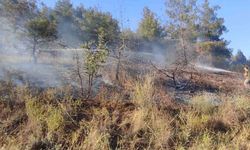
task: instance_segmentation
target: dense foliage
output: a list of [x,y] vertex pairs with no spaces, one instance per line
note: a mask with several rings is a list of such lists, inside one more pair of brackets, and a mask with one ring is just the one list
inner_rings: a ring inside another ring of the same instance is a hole
[[[204,1],[201,6],[197,4],[197,0],[166,0],[167,25],[160,22],[155,14],[146,6],[143,11],[143,16],[140,22],[136,33],[128,29],[121,31],[119,26],[119,22],[108,12],[103,12],[95,8],[85,8],[82,4],[78,6],[74,7],[70,0],[58,0],[54,8],[49,8],[44,4],[38,7],[38,3],[35,1],[22,0],[12,1],[3,0],[1,3],[1,16],[7,17],[12,22],[14,27],[17,29],[29,24],[29,35],[46,38],[44,35],[52,34],[57,37],[59,41],[64,42],[61,44],[71,47],[79,47],[83,43],[92,41],[97,42],[99,34],[103,32],[106,45],[115,47],[115,44],[120,43],[121,35],[125,33],[127,36],[127,47],[132,50],[151,49],[150,44],[145,44],[145,41],[152,41],[156,42],[163,39],[174,39],[179,41],[179,49],[180,53],[184,53],[185,57],[189,55],[194,55],[192,51],[197,46],[196,56],[203,55],[210,57],[213,65],[220,67],[228,67],[233,60],[232,51],[228,46],[229,42],[224,40],[222,36],[227,30],[222,17],[218,17],[219,6],[211,6],[208,0]],[[36,30],[41,27],[40,31]],[[218,57],[221,62],[218,62]]]
[[147,40],[153,40],[161,38],[163,35],[163,29],[160,24],[158,20],[156,18],[154,14],[149,8],[145,7],[143,10],[143,18],[140,23],[139,26],[138,30],[138,34],[143,38]]

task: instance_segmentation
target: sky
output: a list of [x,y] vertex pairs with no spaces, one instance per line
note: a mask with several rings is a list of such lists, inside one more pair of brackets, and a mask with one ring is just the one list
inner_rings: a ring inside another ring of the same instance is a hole
[[[210,0],[212,5],[218,5],[222,7],[218,12],[218,16],[225,18],[225,25],[229,31],[223,35],[223,38],[230,42],[229,47],[233,49],[235,54],[238,50],[242,50],[246,57],[250,59],[250,10],[249,8],[250,4],[250,0]],[[81,4],[83,4],[85,8],[91,7],[95,7],[103,11],[108,11],[117,19],[123,24],[124,28],[128,27],[135,31],[137,28],[140,21],[142,17],[142,11],[145,6],[149,7],[153,12],[155,12],[162,24],[166,23],[167,19],[165,11],[165,0],[71,0],[74,6]],[[56,0],[40,0],[50,7],[54,7]]]

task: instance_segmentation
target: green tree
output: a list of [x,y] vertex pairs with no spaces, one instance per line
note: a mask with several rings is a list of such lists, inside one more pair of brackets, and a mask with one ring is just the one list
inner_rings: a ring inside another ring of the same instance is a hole
[[143,10],[143,18],[140,23],[139,25],[138,32],[141,37],[147,40],[151,40],[161,38],[163,35],[163,29],[160,25],[159,21],[156,18],[154,13],[147,7],[146,6]]
[[130,48],[128,47],[129,45],[129,34],[130,34],[128,30],[124,31],[122,31],[119,37],[119,42],[117,43],[116,50],[114,52],[115,55],[113,56],[117,59],[116,72],[115,74],[116,80],[119,84],[120,80],[120,72],[122,64],[122,58],[124,53],[127,48]]
[[199,27],[200,31],[199,38],[199,48],[200,52],[205,53],[212,56],[212,62],[215,66],[222,67],[227,67],[226,63],[231,57],[231,51],[228,47],[227,49],[228,42],[224,40],[224,39],[220,37],[224,34],[223,33],[227,31],[227,29],[224,24],[224,19],[217,16],[217,11],[219,10],[219,6],[217,6],[211,7],[208,0],[205,0],[200,11],[200,20]]
[[242,72],[244,65],[249,65],[249,63],[247,59],[241,50],[237,50],[239,51],[236,53],[237,54],[233,56],[230,64],[230,69],[234,71],[241,72]]
[[185,66],[189,61],[188,51],[192,50],[197,37],[197,23],[198,19],[197,8],[197,0],[168,0],[166,1],[168,20],[168,26],[167,28],[169,36],[173,39],[175,39],[179,41],[179,48],[178,52],[180,57],[178,60],[182,62]]
[[205,1],[202,6],[202,8],[200,11],[201,18],[200,21],[200,31],[201,35],[200,36],[200,40],[205,41],[221,41],[221,37],[223,34],[223,33],[227,31],[227,29],[224,24],[224,19],[217,16],[217,12],[220,8],[219,6],[215,6],[211,7],[209,2],[210,1],[206,0]]
[[231,50],[226,47],[227,43],[226,43],[223,41],[205,41],[207,42],[202,42],[198,43],[198,53],[201,55],[207,56],[211,57],[211,61],[213,65],[217,67],[221,67],[223,68],[227,67],[229,60],[231,57]]
[[69,19],[69,20],[72,19],[73,15],[73,6],[70,0],[58,0],[56,3],[55,8],[54,10],[57,16],[61,18],[60,19],[66,20]]
[[98,44],[96,45],[93,43],[87,43],[82,47],[87,50],[84,57],[85,62],[85,66],[86,72],[88,76],[88,97],[92,95],[92,92],[93,82],[102,64],[103,63],[105,62],[108,55],[108,49],[106,46],[104,39],[104,31],[102,30],[98,36]]
[[58,37],[63,43],[70,47],[76,47],[80,46],[82,42],[86,40],[83,31],[81,28],[80,21],[81,23],[82,18],[79,18],[79,14],[76,13],[80,13],[78,7],[76,8],[78,9],[74,9],[73,6],[72,2],[69,0],[58,0],[56,3],[53,13],[53,14],[56,19],[58,23],[57,27]]
[[28,22],[26,26],[28,31],[28,35],[31,37],[33,45],[32,52],[32,54],[34,62],[35,64],[37,61],[37,46],[41,43],[51,40],[55,39],[56,37],[56,22],[49,20],[47,17],[43,16],[39,16],[32,19]]
[[[125,29],[121,32],[120,37],[120,42],[122,43],[124,42],[122,42],[124,38],[125,44],[127,49],[132,50],[140,50],[140,48],[141,38],[137,35],[139,34],[137,34],[130,29]],[[119,44],[122,45],[124,44]]]
[[83,19],[84,18],[84,14],[86,11],[86,10],[82,4],[79,6],[78,6],[74,9],[74,13],[73,13],[76,18],[79,19]]
[[101,12],[96,9],[89,9],[85,11],[84,16],[82,23],[82,28],[84,32],[87,36],[88,41],[92,40],[93,41],[97,42],[98,41],[98,37],[104,29],[103,39],[105,43],[108,43],[108,45],[114,44],[116,40],[117,39],[118,39],[120,31],[118,23],[119,22],[115,19],[114,19],[110,13]]
[[191,40],[196,39],[197,33],[197,21],[198,17],[197,10],[197,0],[166,0],[167,12],[166,10],[169,19],[168,22],[168,32],[170,37],[174,39],[182,39]]
[[233,57],[233,62],[234,64],[238,64],[243,65],[247,63],[247,59],[241,50],[238,50],[237,54]]

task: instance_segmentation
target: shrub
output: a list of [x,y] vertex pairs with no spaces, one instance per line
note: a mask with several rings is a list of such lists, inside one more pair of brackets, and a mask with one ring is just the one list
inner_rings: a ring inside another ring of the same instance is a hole
[[154,88],[153,82],[153,78],[152,76],[148,76],[146,77],[145,77],[143,82],[136,82],[134,86],[133,101],[133,103],[137,104],[142,107],[144,107],[146,105],[152,105],[153,100]]
[[206,114],[212,114],[214,111],[216,107],[215,106],[214,102],[212,102],[216,99],[212,96],[210,95],[203,93],[205,94],[200,94],[193,97],[191,101],[191,105],[193,106],[196,111]]
[[129,140],[131,140],[131,148],[134,149],[166,149],[167,147],[167,143],[171,135],[171,128],[170,123],[167,116],[160,111],[154,103],[154,90],[155,88],[153,84],[153,77],[151,76],[146,76],[143,82],[136,82],[134,86],[133,100],[132,101],[139,106],[138,107],[138,108],[131,113],[125,122],[129,123],[131,125],[130,128],[131,136],[128,137]]
[[26,113],[27,113],[29,119],[33,122],[42,122],[45,118],[45,114],[46,110],[45,106],[38,102],[35,97],[27,96],[25,102]]
[[56,131],[60,128],[63,127],[64,123],[65,125],[65,121],[63,113],[60,108],[54,107],[49,107],[48,110],[47,114],[46,121],[48,127],[48,131],[51,132]]
[[98,120],[93,120],[88,124],[86,126],[86,135],[85,139],[82,144],[81,147],[83,149],[99,150],[101,149],[105,150],[106,149],[110,149],[109,141],[110,135],[109,133],[104,131],[100,130],[100,126],[98,126]]
[[65,124],[65,118],[61,109],[57,107],[49,105],[47,105],[43,103],[38,101],[36,97],[32,97],[28,96],[26,100],[25,99],[26,112],[30,121],[33,123],[40,125],[44,125],[44,123],[47,127],[49,132],[57,131],[60,128]]
[[72,134],[72,144],[74,147],[75,148],[82,149],[86,149],[97,150],[102,149],[107,150],[105,149],[110,149],[110,135],[109,131],[110,126],[112,123],[112,119],[111,119],[107,110],[108,109],[95,109],[93,113],[95,114],[91,121],[84,121],[80,122],[80,127],[77,131]]

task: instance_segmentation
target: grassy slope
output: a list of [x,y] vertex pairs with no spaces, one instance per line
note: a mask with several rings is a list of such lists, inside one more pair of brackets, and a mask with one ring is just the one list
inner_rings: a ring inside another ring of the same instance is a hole
[[[187,104],[176,103],[165,90],[155,85],[155,77],[147,76],[138,81],[127,81],[124,89],[118,92],[104,87],[95,98],[89,99],[73,98],[72,93],[72,89],[68,87],[38,91],[24,87],[15,87],[9,82],[2,82],[0,88],[0,146],[3,149],[108,149],[226,149],[250,149],[250,100],[249,95],[236,93],[230,94],[217,93],[214,95],[207,94],[203,92],[197,93],[191,98],[191,102]],[[211,104],[211,100],[215,100],[219,103],[215,105]]]

